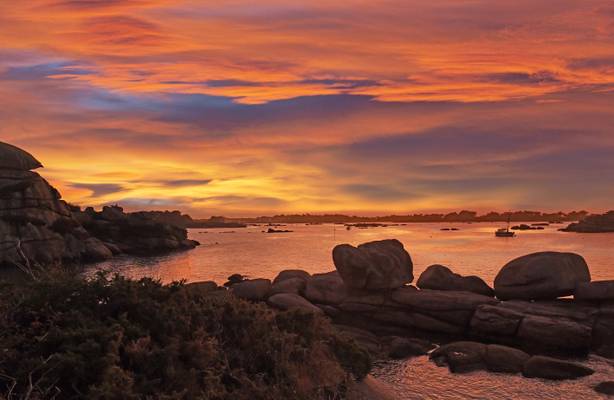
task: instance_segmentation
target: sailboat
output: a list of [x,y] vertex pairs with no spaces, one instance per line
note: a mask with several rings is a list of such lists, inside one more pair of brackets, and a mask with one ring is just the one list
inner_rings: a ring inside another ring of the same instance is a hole
[[507,227],[498,229],[495,233],[495,236],[500,237],[513,237],[515,236],[515,232],[510,230],[510,221],[511,217],[508,213],[508,216]]

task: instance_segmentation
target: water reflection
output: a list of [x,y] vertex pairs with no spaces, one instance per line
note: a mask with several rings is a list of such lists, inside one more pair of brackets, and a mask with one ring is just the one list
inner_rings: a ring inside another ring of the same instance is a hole
[[[90,267],[89,271],[102,268],[122,273],[131,277],[152,276],[167,281],[183,279],[190,281],[211,280],[222,282],[233,272],[255,277],[273,278],[281,269],[298,268],[313,272],[326,272],[334,269],[331,257],[332,248],[337,244],[344,243],[359,244],[368,241],[389,238],[396,238],[402,241],[411,255],[415,265],[414,270],[416,277],[429,265],[437,263],[447,265],[459,273],[478,275],[491,283],[499,269],[509,260],[531,252],[548,250],[577,252],[587,259],[594,279],[614,279],[614,234],[581,234],[558,232],[556,226],[551,226],[542,231],[521,231],[516,238],[495,238],[494,233],[499,224],[482,223],[466,224],[436,224],[432,223],[347,230],[341,225],[293,225],[288,228],[295,232],[271,234],[262,233],[263,227],[256,226],[235,230],[232,234],[227,230],[190,230],[190,237],[201,242],[202,246],[194,250],[161,257],[147,258],[122,257]],[[456,227],[459,231],[440,231],[444,227]]]

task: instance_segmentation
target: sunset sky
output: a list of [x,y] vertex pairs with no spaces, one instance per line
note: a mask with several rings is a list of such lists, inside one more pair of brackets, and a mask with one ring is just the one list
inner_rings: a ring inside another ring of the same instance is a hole
[[0,2],[0,139],[31,151],[46,167],[40,171],[71,202],[87,205],[118,203],[129,209],[178,209],[200,217],[215,215],[241,216],[297,212],[405,213],[472,209],[478,211],[520,209],[554,210],[588,209],[597,213],[614,207],[614,2],[610,0],[350,0],[346,1],[216,0],[28,0]]

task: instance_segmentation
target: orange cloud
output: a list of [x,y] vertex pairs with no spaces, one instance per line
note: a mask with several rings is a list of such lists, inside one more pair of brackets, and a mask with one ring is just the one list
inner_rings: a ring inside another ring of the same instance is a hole
[[[570,170],[560,160],[573,159],[579,172],[571,184],[595,192],[591,206],[600,209],[612,193],[594,186],[593,168],[608,174],[613,166],[598,153],[614,145],[608,127],[612,125],[611,100],[614,83],[614,14],[608,0],[520,0],[512,2],[437,0],[313,1],[294,4],[279,0],[247,1],[91,0],[35,0],[0,4],[0,119],[0,138],[28,147],[45,162],[47,173],[71,201],[98,205],[123,199],[133,207],[186,207],[197,213],[262,213],[273,211],[396,210],[463,208],[464,203],[496,207],[563,207],[574,203],[553,199],[560,190],[547,186],[554,176],[535,173],[535,168]],[[365,143],[383,147],[388,157],[359,150]],[[549,143],[531,146],[531,139],[546,133]],[[471,151],[470,140],[478,140],[479,155]],[[397,146],[405,149],[407,156],[394,153]],[[594,148],[593,160],[583,154]]]

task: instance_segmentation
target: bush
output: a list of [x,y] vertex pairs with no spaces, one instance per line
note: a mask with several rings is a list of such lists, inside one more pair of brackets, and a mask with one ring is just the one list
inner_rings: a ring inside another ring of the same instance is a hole
[[354,378],[363,378],[371,368],[368,355],[353,344],[338,337],[324,318],[299,312],[277,313],[262,305],[243,302],[223,291],[206,294],[180,283],[165,285],[151,279],[131,280],[118,276],[110,278],[103,274],[90,281],[62,274],[48,277],[38,282],[3,284],[0,290],[0,397],[41,399],[54,397],[60,399],[292,399],[343,398],[344,390]]

